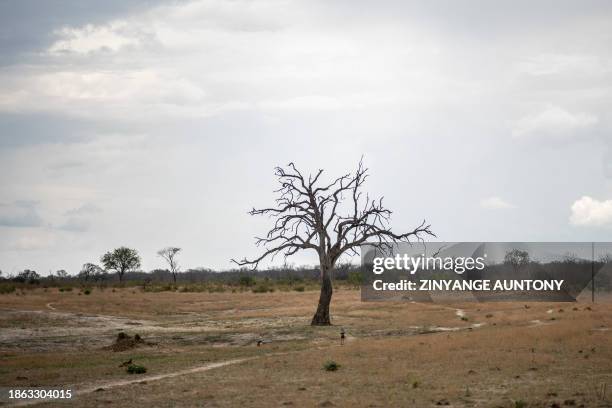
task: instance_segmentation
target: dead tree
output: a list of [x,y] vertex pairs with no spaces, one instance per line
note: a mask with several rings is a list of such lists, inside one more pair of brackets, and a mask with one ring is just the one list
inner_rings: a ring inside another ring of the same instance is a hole
[[177,274],[179,268],[178,263],[176,259],[176,255],[181,251],[181,248],[175,247],[167,247],[162,249],[157,252],[158,256],[162,257],[168,264],[170,268],[173,278],[174,283],[176,284]]
[[284,168],[276,167],[275,172],[281,187],[275,191],[279,195],[274,207],[259,209],[252,208],[249,215],[267,215],[275,220],[274,225],[265,237],[256,237],[256,245],[265,248],[263,254],[252,260],[245,259],[233,262],[241,266],[251,266],[254,270],[263,259],[281,254],[286,258],[302,250],[314,250],[318,256],[320,268],[321,291],[317,309],[311,321],[311,325],[331,325],[329,309],[333,291],[331,273],[342,254],[358,254],[358,248],[365,243],[389,244],[394,241],[409,242],[414,239],[421,240],[423,235],[435,236],[424,221],[416,228],[410,232],[399,234],[394,233],[389,226],[391,211],[383,206],[383,198],[372,199],[361,191],[368,176],[368,170],[360,160],[356,171],[341,176],[326,184],[319,181],[324,170],[318,170],[316,174],[305,177],[292,162]]

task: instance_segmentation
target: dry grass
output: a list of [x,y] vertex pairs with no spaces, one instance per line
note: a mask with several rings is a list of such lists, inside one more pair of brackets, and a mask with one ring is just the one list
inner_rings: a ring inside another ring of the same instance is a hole
[[[612,306],[579,304],[506,303],[445,305],[406,303],[361,303],[358,290],[336,291],[332,311],[335,327],[312,328],[307,325],[318,295],[314,292],[234,293],[144,293],[137,289],[94,291],[89,297],[72,292],[34,291],[23,296],[14,294],[0,295],[0,359],[0,384],[10,386],[71,384],[75,390],[110,380],[135,379],[118,365],[129,358],[148,368],[144,383],[132,384],[79,396],[73,403],[79,406],[116,405],[177,406],[258,407],[281,406],[450,406],[515,407],[515,401],[524,401],[530,407],[550,407],[553,403],[588,407],[610,406],[610,400],[601,399],[601,384],[612,386]],[[240,357],[256,357],[239,364],[148,382],[147,377]],[[156,344],[116,353],[103,348],[111,344],[121,329]],[[321,368],[328,359],[340,363],[340,369],[331,373]],[[339,347],[339,325],[347,329],[347,345]],[[268,341],[261,348],[255,345],[260,337]]]

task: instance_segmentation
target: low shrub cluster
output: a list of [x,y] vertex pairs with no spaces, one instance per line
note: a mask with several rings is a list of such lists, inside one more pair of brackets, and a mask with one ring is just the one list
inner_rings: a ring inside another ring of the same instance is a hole
[[17,287],[13,284],[7,283],[3,283],[1,284],[0,285],[0,294],[7,294],[15,292],[16,288]]
[[332,360],[329,360],[325,362],[323,366],[323,369],[327,371],[336,371],[340,368],[340,364]]
[[143,290],[146,292],[164,292],[168,291],[172,292],[178,290],[178,286],[175,285],[170,283],[166,283],[168,284],[153,284],[144,286]]
[[129,364],[127,367],[127,372],[131,374],[141,374],[146,373],[147,369],[144,366],[135,364]]
[[204,283],[202,284],[193,284],[181,286],[179,289],[179,292],[187,293],[192,292],[199,292],[218,293],[222,293],[226,291],[226,287],[221,284]]

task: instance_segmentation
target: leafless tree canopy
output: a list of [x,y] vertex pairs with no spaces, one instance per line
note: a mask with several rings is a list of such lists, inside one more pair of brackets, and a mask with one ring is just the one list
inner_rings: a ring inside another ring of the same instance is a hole
[[412,231],[399,234],[392,232],[389,223],[391,211],[383,206],[383,198],[372,199],[361,190],[369,175],[361,160],[356,171],[341,176],[326,184],[320,180],[324,170],[320,170],[313,175],[304,176],[293,163],[289,163],[286,168],[278,167],[274,170],[280,185],[275,206],[268,208],[250,210],[250,215],[269,215],[274,221],[274,225],[265,237],[256,237],[256,244],[264,248],[263,254],[254,259],[231,260],[241,266],[249,266],[255,269],[261,261],[268,257],[274,258],[278,254],[288,257],[302,250],[315,250],[319,257],[321,276],[321,292],[317,310],[312,320],[312,325],[331,325],[329,310],[333,290],[330,275],[340,257],[346,253],[357,254],[357,248],[364,243],[376,243],[384,247],[391,247],[391,242],[421,240],[423,235],[434,235],[425,221]]
[[175,247],[167,247],[158,251],[157,254],[165,260],[168,264],[172,273],[175,284],[176,282],[176,274],[179,270],[179,266],[176,258],[177,254],[181,251],[181,248]]
[[258,258],[250,260],[245,258],[239,261],[232,260],[239,265],[246,265],[256,268],[263,259],[281,254],[286,257],[290,256],[301,250],[310,249],[316,251],[321,259],[325,258],[332,267],[344,253],[357,253],[357,247],[366,242],[373,242],[381,244],[397,241],[421,240],[423,235],[435,236],[425,221],[410,232],[399,234],[393,233],[388,223],[392,212],[383,206],[383,198],[373,199],[362,192],[362,187],[368,177],[368,171],[361,160],[356,171],[341,176],[327,184],[322,184],[320,180],[324,170],[318,170],[317,174],[306,177],[290,162],[286,168],[276,167],[275,172],[281,187],[275,191],[279,194],[274,207],[250,210],[250,215],[268,215],[275,219],[274,226],[265,237],[256,237],[256,244],[266,249]]
[[85,263],[82,267],[81,271],[78,273],[78,277],[84,281],[88,281],[94,277],[94,276],[103,272],[102,268],[99,267],[99,266],[92,263]]

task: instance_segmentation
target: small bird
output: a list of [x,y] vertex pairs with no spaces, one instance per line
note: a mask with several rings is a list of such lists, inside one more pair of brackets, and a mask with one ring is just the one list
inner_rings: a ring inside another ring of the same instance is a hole
[[345,332],[344,328],[341,328],[340,337],[340,344],[343,345],[344,345],[345,337]]
[[119,367],[125,367],[131,364],[132,364],[133,359],[129,359],[129,360],[122,363],[121,363]]

